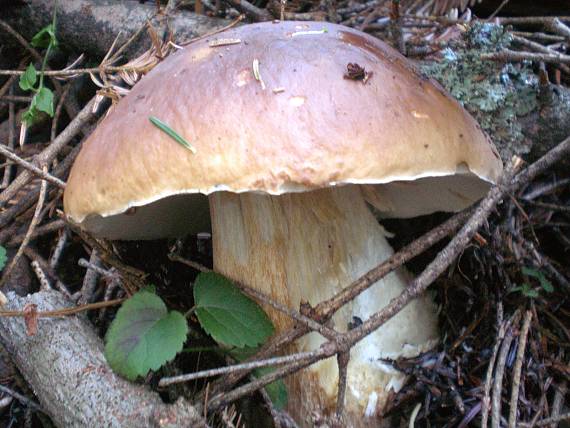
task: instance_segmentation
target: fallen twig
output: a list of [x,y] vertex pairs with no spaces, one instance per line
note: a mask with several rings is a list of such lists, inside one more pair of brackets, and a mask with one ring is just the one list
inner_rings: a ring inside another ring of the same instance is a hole
[[[62,148],[66,146],[77,133],[85,127],[86,123],[94,117],[93,106],[96,98],[92,98],[74,118],[69,124],[48,147],[41,152],[35,159],[37,164],[44,165],[49,165],[55,158]],[[0,206],[4,205],[9,200],[14,197],[17,192],[25,185],[29,182],[33,175],[29,170],[24,170],[0,195]]]
[[517,311],[514,316],[509,320],[505,329],[505,334],[501,344],[495,366],[493,378],[493,383],[491,401],[491,424],[492,428],[501,428],[501,407],[502,401],[503,379],[507,357],[513,340],[513,331],[514,325],[518,323],[520,315]]
[[561,53],[538,53],[514,51],[509,49],[505,49],[498,52],[488,53],[481,53],[480,58],[484,60],[490,60],[508,62],[532,61],[559,64],[570,64],[570,55],[566,55]]
[[546,418],[538,421],[532,424],[520,422],[517,427],[524,428],[540,427],[555,423],[567,420],[570,420],[570,412],[568,412],[563,414],[553,417]]
[[0,144],[0,154],[13,161],[17,164],[30,171],[34,174],[51,183],[61,188],[65,188],[65,182],[50,174],[46,171],[27,161],[21,158],[12,152],[4,146]]
[[[45,201],[47,190],[47,181],[42,179],[39,197],[37,203],[32,219],[25,236],[15,255],[8,266],[4,271],[1,279],[0,280],[0,289],[3,287],[24,251],[31,238],[35,228],[39,221],[41,212]],[[42,171],[46,172],[48,168],[44,167]]]
[[519,336],[519,340],[516,359],[513,371],[513,375],[509,413],[508,428],[515,428],[517,425],[517,412],[519,393],[522,368],[526,345],[527,338],[532,317],[532,311],[526,311],[524,316],[522,328]]
[[206,370],[170,377],[164,377],[159,382],[159,387],[166,387],[175,384],[197,379],[217,376],[221,374],[231,373],[246,370],[250,371],[257,368],[278,366],[288,363],[306,360],[314,356],[314,352],[305,352],[301,353],[297,353],[285,356],[232,365],[213,369]]

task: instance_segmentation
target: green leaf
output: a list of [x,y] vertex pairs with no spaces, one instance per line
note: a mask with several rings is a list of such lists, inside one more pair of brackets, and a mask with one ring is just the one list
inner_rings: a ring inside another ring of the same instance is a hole
[[49,89],[45,87],[41,87],[40,89],[34,97],[36,100],[36,108],[40,111],[47,113],[50,117],[54,117],[54,101],[53,103],[54,97],[53,92]]
[[39,113],[36,106],[37,101],[36,96],[34,96],[27,110],[23,113],[22,117],[22,121],[24,122],[26,126],[31,126],[36,120]]
[[546,292],[551,293],[555,290],[552,284],[545,276],[542,272],[536,269],[527,267],[523,267],[521,270],[524,275],[535,278],[538,280],[541,286]]
[[225,277],[216,273],[200,273],[194,284],[194,299],[196,307],[196,314],[201,325],[217,342],[227,346],[243,347],[247,346],[254,347],[264,342],[274,331],[273,325],[263,310],[253,301],[247,297]]
[[[265,386],[265,389],[275,407],[280,410],[284,409],[287,405],[288,397],[287,389],[282,379],[279,379]],[[232,349],[229,354],[239,362],[242,362],[256,353],[258,349],[256,348],[242,348],[238,349]],[[259,368],[252,371],[252,377],[259,378],[265,375],[269,374],[276,369],[272,367],[262,367],[264,368]]]
[[196,149],[183,137],[166,124],[159,119],[155,117],[151,116],[149,119],[151,123],[164,132],[172,138],[181,145],[196,154]]
[[0,272],[4,267],[5,265],[7,260],[7,256],[6,249],[2,246],[0,246]]
[[57,40],[55,34],[55,25],[52,23],[42,29],[34,35],[31,41],[31,45],[35,47],[42,48],[47,48],[50,44],[53,46],[57,46]]
[[533,289],[528,283],[523,283],[522,286],[516,287],[513,288],[512,291],[520,291],[525,297],[534,298],[538,297],[539,295],[538,291]]
[[34,86],[37,80],[37,72],[33,64],[31,62],[23,74],[20,76],[19,83],[20,88],[25,91],[32,90],[34,89]]
[[131,380],[139,376],[145,376],[149,370],[157,370],[165,363],[173,359],[177,353],[181,351],[188,332],[187,321],[179,311],[168,311],[162,299],[153,293],[146,291],[140,291],[123,303],[109,329],[106,335],[105,356],[113,370]]
[[[265,386],[265,389],[269,396],[274,406],[279,410],[283,410],[287,405],[288,398],[287,391],[285,384],[282,379],[279,379]],[[274,371],[274,368],[270,367],[266,367],[264,368],[260,368],[253,371],[252,374],[255,378],[259,378]]]

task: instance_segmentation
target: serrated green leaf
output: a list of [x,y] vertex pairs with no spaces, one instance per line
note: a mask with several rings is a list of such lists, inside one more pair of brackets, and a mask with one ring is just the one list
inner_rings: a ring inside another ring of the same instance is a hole
[[106,336],[105,355],[113,370],[127,378],[132,380],[140,376],[145,376],[149,370],[157,370],[165,363],[173,359],[177,353],[181,351],[188,332],[187,321],[181,313],[176,311],[168,311],[163,301],[156,294],[146,291],[140,291],[123,303],[109,329]]
[[55,27],[53,22],[42,29],[34,35],[31,41],[31,45],[35,47],[42,48],[47,48],[51,42],[52,46],[57,46],[57,40],[55,34]]
[[7,256],[6,249],[2,246],[0,246],[0,271],[3,270],[7,260]]
[[31,62],[23,74],[20,77],[19,81],[19,85],[22,90],[26,91],[34,89],[34,86],[37,80],[37,72],[33,64]]
[[34,97],[36,100],[36,106],[37,110],[47,113],[50,117],[54,117],[54,103],[53,101],[54,97],[53,92],[49,89],[45,87],[41,87]]
[[201,325],[217,342],[227,346],[232,346],[241,348],[245,346],[254,347],[264,342],[274,331],[274,327],[265,312],[253,301],[247,297],[225,277],[216,273],[200,273],[194,284],[194,299],[196,307],[196,314]]

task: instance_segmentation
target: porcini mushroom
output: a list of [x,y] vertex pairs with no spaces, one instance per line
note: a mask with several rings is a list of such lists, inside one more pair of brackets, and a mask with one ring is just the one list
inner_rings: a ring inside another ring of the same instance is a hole
[[[502,165],[494,147],[470,115],[435,83],[420,74],[405,58],[375,38],[349,28],[321,22],[282,22],[247,25],[195,42],[166,59],[136,85],[95,130],[80,153],[70,175],[64,197],[65,211],[70,219],[101,236],[125,239],[151,238],[191,230],[192,220],[201,218],[192,208],[199,195],[209,195],[215,270],[255,288],[296,309],[303,301],[314,305],[328,298],[392,254],[384,230],[370,210],[372,204],[384,217],[410,217],[440,211],[459,211],[481,198],[501,173]],[[348,370],[346,421],[349,426],[374,426],[391,390],[399,390],[405,378],[380,360],[414,355],[430,348],[438,338],[434,305],[425,296],[410,304],[399,314],[352,349]],[[311,427],[316,418],[323,420],[334,410],[337,384],[336,360],[329,358],[289,378],[289,410],[301,425]],[[345,332],[353,320],[364,320],[385,305],[405,288],[407,273],[399,270],[376,284],[335,315],[330,326]],[[182,146],[149,122],[154,115],[191,143],[195,153]],[[308,351],[316,348],[325,340],[313,332],[298,341],[289,351]],[[285,315],[268,310],[279,332],[293,324]],[[135,214],[125,212],[132,207],[139,207]]]

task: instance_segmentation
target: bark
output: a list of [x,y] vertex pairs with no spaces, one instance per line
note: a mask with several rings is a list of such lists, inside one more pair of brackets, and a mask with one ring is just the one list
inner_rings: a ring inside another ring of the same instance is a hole
[[[182,42],[204,34],[227,25],[228,21],[196,14],[186,11],[178,11],[168,16],[156,14],[157,10],[154,2],[142,4],[133,0],[66,0],[58,2],[56,33],[62,48],[83,52],[99,58],[104,56],[117,36],[121,32],[117,48],[145,24],[149,18],[159,37],[165,37],[169,30],[175,34],[177,42]],[[54,0],[25,0],[20,2],[10,3],[0,7],[0,16],[29,41],[37,31],[52,22]],[[126,53],[126,58],[150,48],[150,37],[140,37]],[[0,34],[0,38],[12,43],[7,34]]]
[[[570,90],[563,86],[550,84],[544,87],[541,87],[538,100],[540,105],[537,110],[526,116],[519,118],[523,132],[526,138],[526,143],[531,146],[529,159],[533,160],[537,159],[553,148],[561,141],[570,135]],[[569,160],[564,160],[565,165]]]
[[[35,392],[44,410],[57,426],[64,427],[200,427],[206,425],[198,410],[182,399],[171,405],[164,404],[158,395],[144,386],[129,382],[115,375],[107,363],[103,354],[103,344],[83,316],[71,316],[63,318],[40,318],[37,335],[27,336],[23,318],[0,317],[0,341],[10,354],[15,364]],[[38,311],[54,310],[69,306],[69,302],[57,291],[37,292],[22,299],[12,292],[8,293],[8,303],[2,309],[9,310],[22,310],[27,303],[38,304]]]

